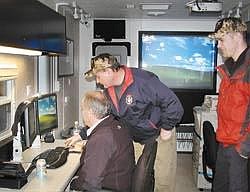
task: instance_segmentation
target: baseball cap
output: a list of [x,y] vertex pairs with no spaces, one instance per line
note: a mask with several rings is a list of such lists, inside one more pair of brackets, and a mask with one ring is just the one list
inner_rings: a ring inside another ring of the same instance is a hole
[[108,68],[112,67],[116,65],[119,65],[116,58],[113,56],[107,53],[103,53],[105,54],[101,54],[91,59],[91,64],[90,62],[91,68],[91,69],[84,73],[85,79],[90,80],[92,80],[95,76],[97,72],[105,69]]
[[239,18],[231,17],[227,18],[224,18],[219,20],[216,24],[215,28],[215,32],[209,35],[209,38],[215,39],[217,40],[223,37],[225,34],[233,32],[242,32],[247,31],[247,27],[245,23]]

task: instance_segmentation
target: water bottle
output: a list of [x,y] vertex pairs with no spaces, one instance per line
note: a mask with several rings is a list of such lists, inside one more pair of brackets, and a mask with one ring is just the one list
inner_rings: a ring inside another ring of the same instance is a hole
[[73,135],[79,135],[80,131],[79,123],[80,122],[76,121],[74,123]]
[[47,174],[46,163],[45,159],[38,159],[36,163],[36,174],[39,179],[43,179],[45,178]]

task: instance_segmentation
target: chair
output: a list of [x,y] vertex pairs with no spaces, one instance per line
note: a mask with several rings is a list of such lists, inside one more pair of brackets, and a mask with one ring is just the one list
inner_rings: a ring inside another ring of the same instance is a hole
[[[216,140],[216,134],[215,134],[213,125],[208,121],[204,121],[203,126],[203,136],[204,142],[202,155],[203,173],[205,178],[208,182],[212,183],[214,174],[215,174],[215,167],[217,155],[218,143]],[[207,171],[207,167],[211,169],[212,171],[212,176],[209,176]]]
[[134,173],[133,177],[132,186],[132,192],[153,192],[154,190],[154,185],[155,181],[154,176],[154,166],[157,150],[157,141],[154,140],[153,142],[145,144],[143,150],[143,151],[137,162]]

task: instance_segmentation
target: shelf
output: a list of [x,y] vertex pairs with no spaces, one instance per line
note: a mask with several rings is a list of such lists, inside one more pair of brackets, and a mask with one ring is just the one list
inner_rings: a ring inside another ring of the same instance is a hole
[[2,105],[6,104],[11,103],[11,99],[9,97],[5,96],[0,96],[0,105]]

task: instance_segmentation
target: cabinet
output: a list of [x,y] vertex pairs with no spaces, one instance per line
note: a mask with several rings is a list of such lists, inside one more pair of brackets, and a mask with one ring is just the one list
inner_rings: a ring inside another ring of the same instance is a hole
[[[193,108],[193,110],[195,126],[193,138],[193,158],[192,156],[193,162],[193,175],[195,183],[195,186],[200,189],[211,189],[211,183],[210,183],[204,178],[202,165],[202,161],[203,141],[203,125],[204,121],[208,121],[212,124],[216,132],[217,124],[217,112],[215,111],[206,111],[202,109],[202,107],[197,106]],[[212,175],[212,171],[208,169],[208,174]]]
[[66,54],[66,24],[65,17],[46,6],[42,3],[36,0],[27,0],[23,1],[17,0],[2,0],[0,3],[0,25],[3,26],[0,31],[0,44],[4,46],[36,50],[44,51],[42,52],[46,53],[59,53]]

